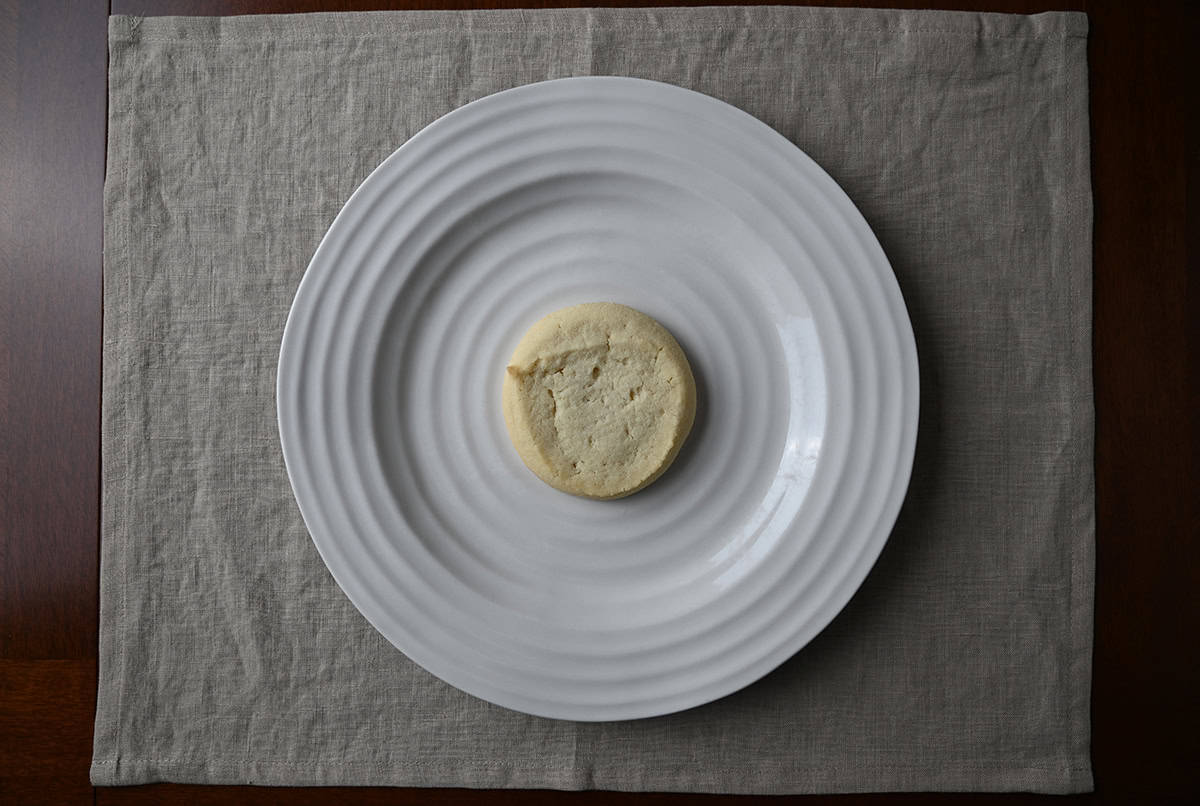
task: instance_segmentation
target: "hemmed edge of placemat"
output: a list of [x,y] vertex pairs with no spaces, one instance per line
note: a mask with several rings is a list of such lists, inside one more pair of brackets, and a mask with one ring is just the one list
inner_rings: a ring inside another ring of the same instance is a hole
[[[327,40],[337,38],[386,38],[398,35],[439,31],[451,27],[466,33],[507,33],[527,30],[533,17],[545,33],[576,34],[579,29],[575,23],[580,14],[593,14],[602,23],[616,30],[638,28],[651,21],[694,17],[701,12],[718,10],[737,13],[743,23],[760,30],[909,35],[959,35],[977,39],[1086,37],[1088,26],[1085,12],[1051,11],[1030,15],[990,12],[775,6],[704,6],[683,8],[665,7],[382,11],[247,15],[234,17],[137,16],[113,15],[109,40],[211,43],[241,43],[265,40],[278,41]],[[672,23],[672,31],[712,31],[720,25],[695,22],[691,28]]]
[[[114,444],[110,422],[126,415],[129,407],[122,393],[123,372],[121,353],[115,349],[129,315],[123,303],[129,296],[117,288],[117,275],[110,270],[110,261],[121,260],[129,263],[129,180],[131,137],[133,122],[133,94],[120,83],[127,78],[120,68],[125,51],[121,22],[111,17],[108,25],[106,164],[103,193],[102,298],[102,357],[100,530],[98,672],[91,773],[93,783],[103,779],[103,758],[121,746],[121,708],[125,685],[126,658],[122,649],[127,623],[125,608],[128,537],[128,522],[112,527],[113,507],[106,503],[110,496],[130,495],[128,485],[119,485],[128,473],[128,436]],[[116,622],[113,630],[106,634],[104,624]],[[122,91],[130,96],[126,105],[121,103]]]
[[[892,792],[1034,792],[1048,794],[1072,794],[1090,791],[1091,769],[1053,762],[1016,767],[1002,763],[941,764],[935,771],[924,765],[880,765],[848,769],[825,766],[806,769],[793,767],[759,771],[766,786],[730,785],[729,779],[745,775],[746,768],[677,771],[623,768],[624,782],[584,770],[558,771],[504,764],[480,764],[468,770],[454,763],[407,765],[384,762],[301,764],[286,762],[218,762],[130,759],[93,761],[91,776],[94,786],[115,786],[167,782],[186,784],[291,786],[378,786],[438,788],[550,789],[568,791],[634,791],[750,795],[822,794]],[[1057,777],[1055,785],[1046,785],[1047,772]]]
[[[1064,170],[1067,176],[1068,212],[1062,219],[1066,237],[1059,239],[1068,253],[1066,261],[1074,278],[1086,277],[1086,282],[1077,279],[1071,311],[1087,318],[1086,326],[1071,330],[1083,342],[1075,345],[1083,367],[1077,380],[1080,388],[1081,423],[1075,436],[1078,448],[1076,464],[1086,475],[1075,504],[1074,523],[1080,537],[1071,541],[1072,551],[1070,600],[1071,654],[1069,700],[1072,748],[1080,792],[1094,791],[1094,774],[1091,761],[1091,696],[1094,641],[1095,557],[1095,409],[1092,365],[1093,301],[1092,241],[1094,208],[1091,181],[1091,157],[1087,44],[1084,40],[1063,43],[1062,64],[1064,89],[1063,108],[1064,142],[1068,131],[1079,125],[1088,136],[1064,154]],[[1087,31],[1087,15],[1081,15],[1084,35]]]

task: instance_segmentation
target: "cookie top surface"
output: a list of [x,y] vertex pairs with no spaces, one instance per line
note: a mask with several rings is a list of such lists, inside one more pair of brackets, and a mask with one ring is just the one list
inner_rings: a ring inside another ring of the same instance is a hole
[[503,412],[511,440],[526,466],[545,482],[564,492],[596,499],[616,499],[638,491],[659,477],[675,459],[694,422],[696,399],[695,381],[684,353],[670,333],[651,317],[624,305],[602,302],[578,305],[553,312],[534,324],[519,342],[505,373],[502,397]]

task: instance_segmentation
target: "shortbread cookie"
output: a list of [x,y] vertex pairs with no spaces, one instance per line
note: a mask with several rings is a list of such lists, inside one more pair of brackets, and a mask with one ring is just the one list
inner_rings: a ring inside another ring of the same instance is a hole
[[564,492],[596,499],[615,499],[634,493],[658,478],[675,459],[693,424],[696,401],[695,381],[685,355],[671,334],[653,319],[629,307],[613,303],[587,303],[560,310],[537,321],[522,338],[508,365],[502,392],[503,411],[510,438],[525,464],[544,482]]

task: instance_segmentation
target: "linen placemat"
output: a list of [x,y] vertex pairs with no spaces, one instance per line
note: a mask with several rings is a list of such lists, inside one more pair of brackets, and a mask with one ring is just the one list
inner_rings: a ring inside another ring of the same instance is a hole
[[[100,671],[92,781],[104,785],[149,782],[593,788],[771,793],[894,790],[1087,790],[1093,785],[1089,759],[1094,527],[1089,146],[1084,15],[1012,15],[798,8],[341,13],[336,15],[111,19],[108,163],[105,204]],[[376,165],[423,126],[468,101],[522,83],[582,74],[629,75],[671,82],[721,98],[772,125],[819,162],[861,208],[894,266],[915,328],[921,367],[922,406],[914,476],[901,516],[880,560],[851,604],[818,638],[766,679],[715,703],[670,716],[631,722],[584,724],[529,717],[466,696],[416,667],[369,626],[332,581],[305,530],[285,473],[275,422],[275,369],[284,321],[306,264],[341,204]]]

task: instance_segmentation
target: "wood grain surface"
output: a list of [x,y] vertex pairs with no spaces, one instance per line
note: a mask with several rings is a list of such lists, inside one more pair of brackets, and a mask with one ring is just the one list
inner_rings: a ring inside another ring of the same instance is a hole
[[94,797],[88,778],[95,699],[98,608],[99,444],[101,315],[102,182],[104,176],[107,0],[43,3],[0,2],[0,804],[81,803]]
[[[709,3],[414,0],[399,3],[367,0],[0,0],[0,804],[338,803],[441,804],[773,804],[802,798],[468,790],[209,787],[170,785],[93,789],[88,782],[96,683],[102,216],[105,134],[106,16],[120,14],[228,14],[395,8],[529,7],[575,5],[700,5]],[[1200,162],[1196,123],[1198,4],[1185,2],[1127,3],[1119,0],[906,2],[827,3],[1028,13],[1054,9],[1086,10],[1090,18],[1089,66],[1095,211],[1094,360],[1097,419],[1097,601],[1092,713],[1096,792],[1072,800],[1102,803],[1193,801],[1200,797],[1200,606],[1200,519],[1195,425],[1198,315],[1193,296],[1198,238],[1196,193]],[[804,802],[850,804],[1050,802],[1049,796],[948,794],[809,797]]]

